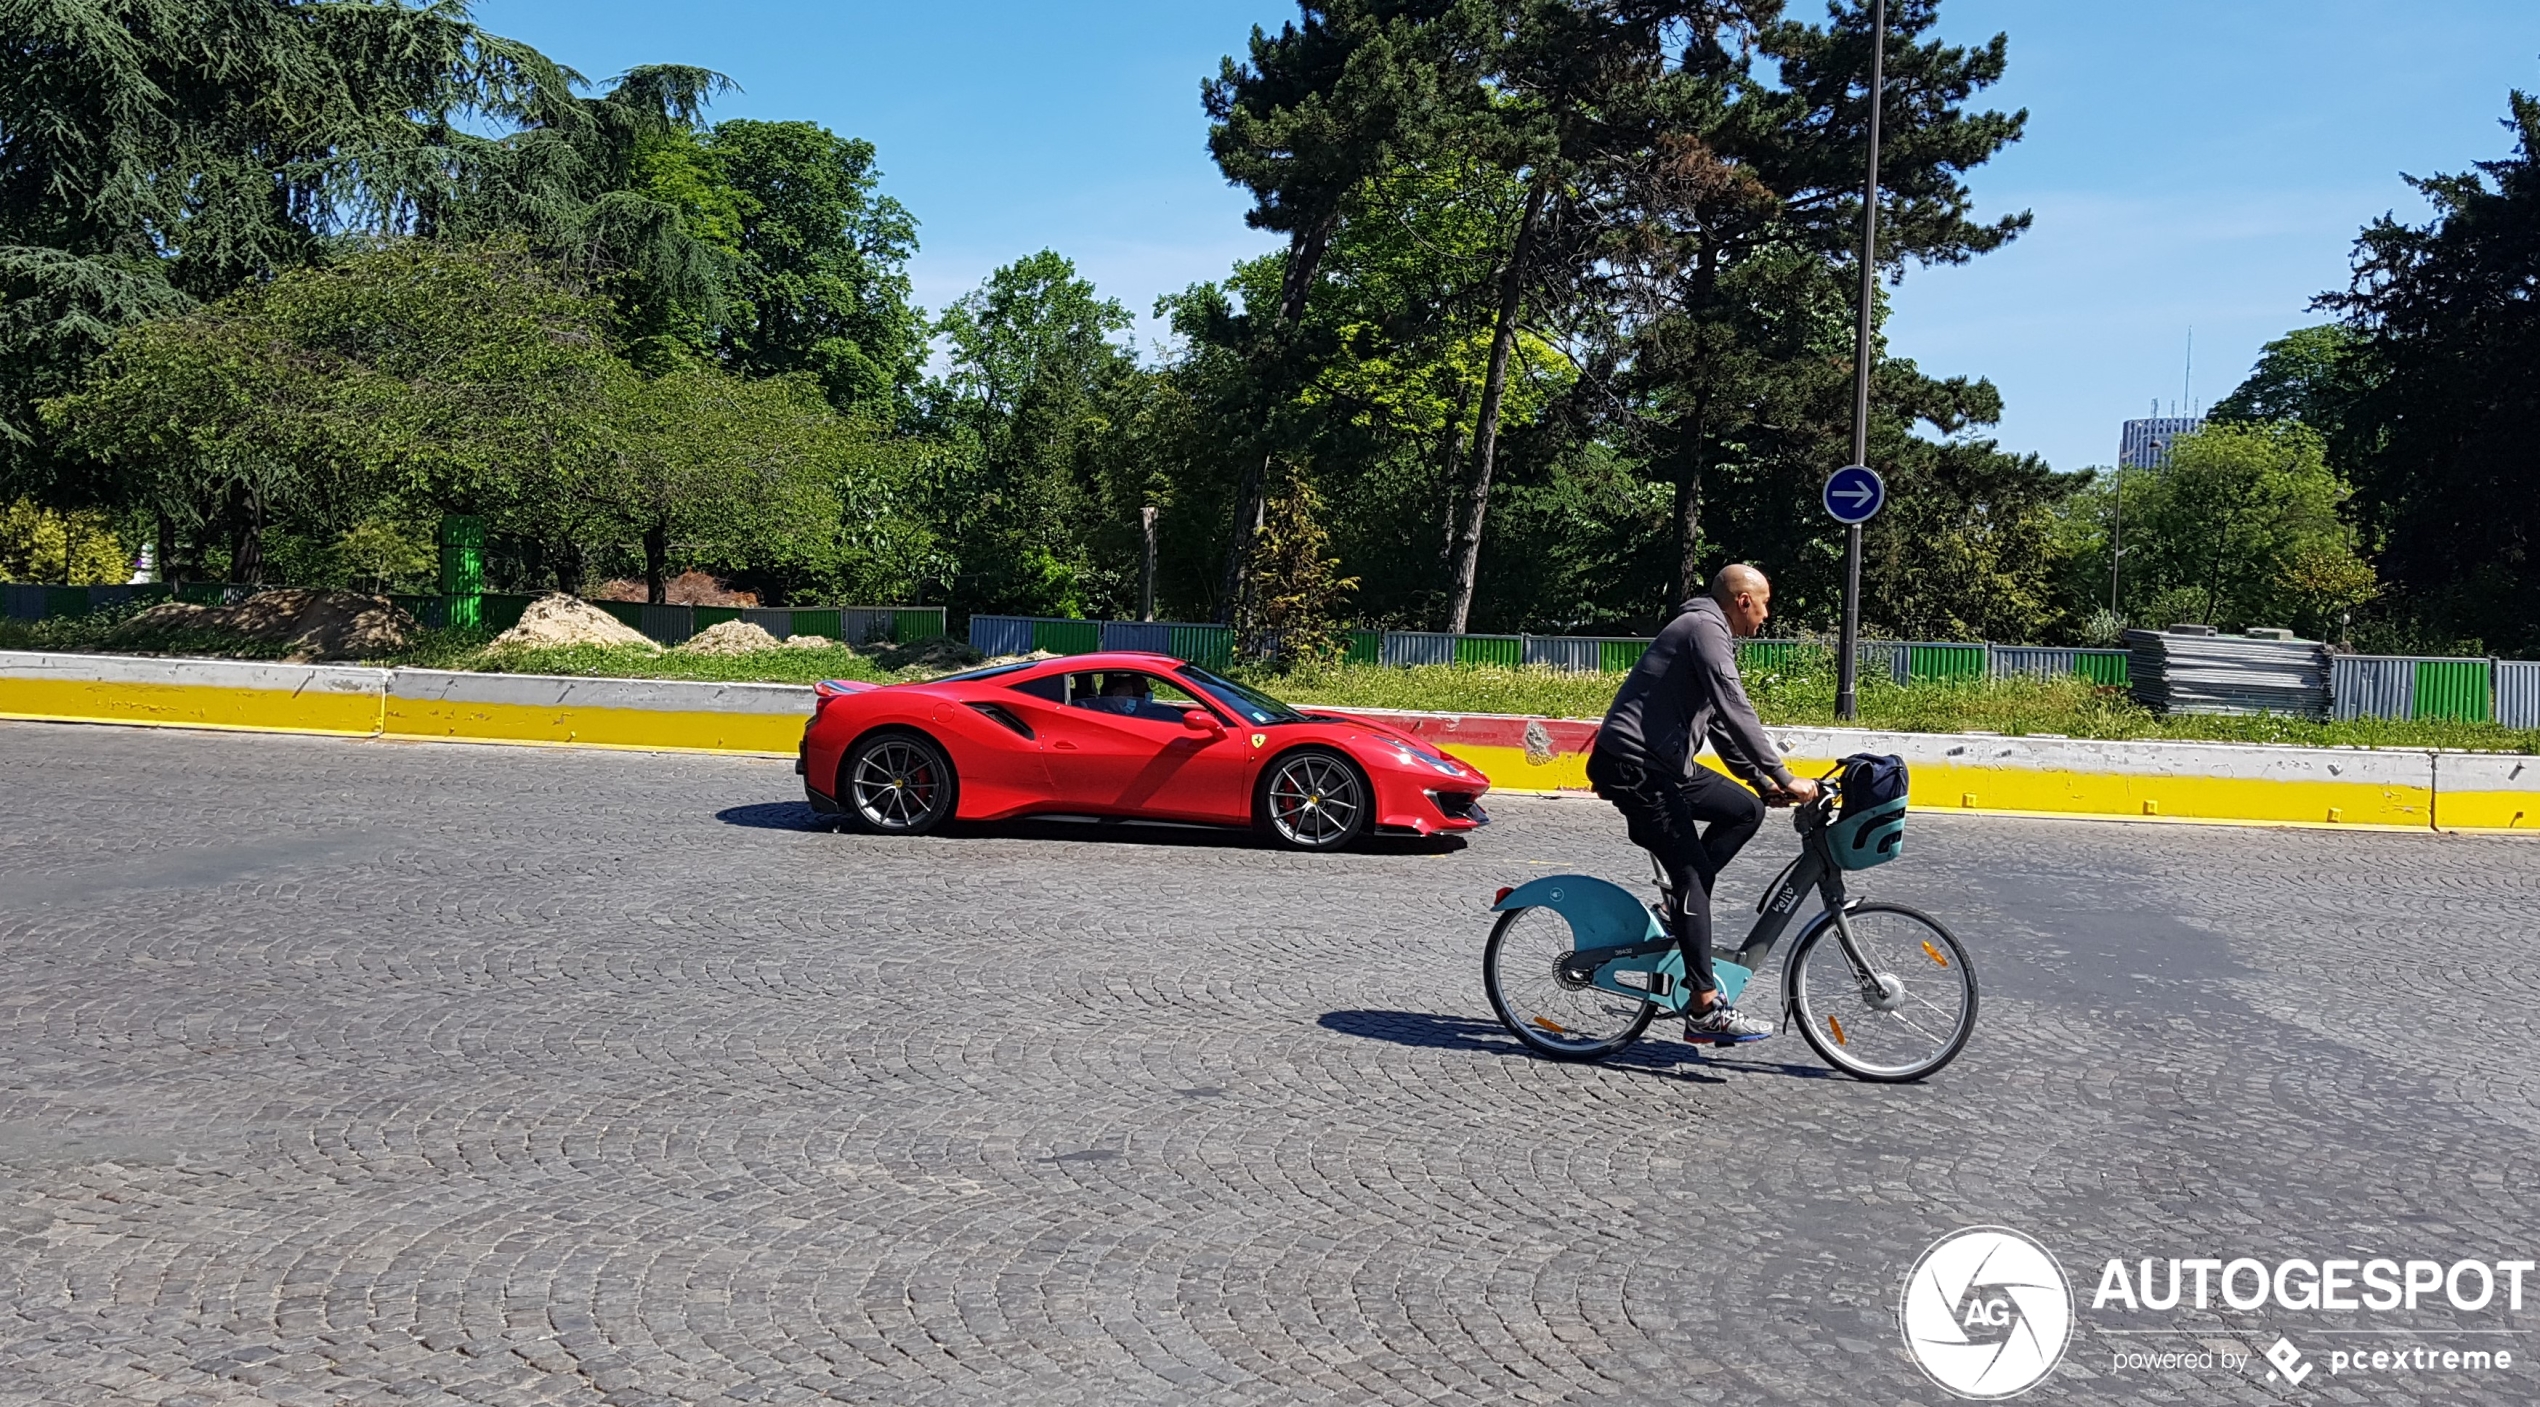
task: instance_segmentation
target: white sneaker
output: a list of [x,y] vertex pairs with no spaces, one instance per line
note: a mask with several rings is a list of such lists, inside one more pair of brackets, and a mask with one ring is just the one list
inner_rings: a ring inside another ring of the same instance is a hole
[[1719,1044],[1743,1043],[1764,1039],[1774,1034],[1772,1022],[1744,1014],[1725,1001],[1716,1001],[1709,1009],[1686,1017],[1685,1034],[1686,1041]]

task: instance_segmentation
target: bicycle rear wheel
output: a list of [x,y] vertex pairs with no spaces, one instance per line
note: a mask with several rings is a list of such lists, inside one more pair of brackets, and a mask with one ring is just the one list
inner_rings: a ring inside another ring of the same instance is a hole
[[1630,1045],[1646,1030],[1657,1010],[1651,1003],[1591,986],[1561,971],[1561,962],[1573,952],[1574,937],[1567,920],[1556,910],[1539,907],[1505,910],[1491,932],[1484,958],[1484,985],[1498,1017],[1532,1051],[1557,1060],[1590,1061],[1604,1058]]
[[1866,970],[1854,968],[1831,919],[1814,926],[1790,959],[1794,1014],[1809,1045],[1831,1065],[1862,1080],[1903,1083],[1928,1076],[1955,1060],[1972,1033],[1978,1008],[1977,980],[1962,944],[1935,919],[1902,905],[1869,903],[1847,910],[1844,917]]

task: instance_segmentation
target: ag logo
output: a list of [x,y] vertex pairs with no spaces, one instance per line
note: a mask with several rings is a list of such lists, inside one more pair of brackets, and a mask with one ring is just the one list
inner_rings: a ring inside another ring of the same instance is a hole
[[1937,1385],[1963,1398],[1994,1399],[2016,1396],[2044,1380],[2067,1346],[2073,1315],[2069,1284],[2052,1255],[2029,1237],[2002,1227],[1976,1227],[1953,1233],[1928,1249],[1909,1273],[1900,1305],[1900,1323],[1907,1347],[1919,1366]]

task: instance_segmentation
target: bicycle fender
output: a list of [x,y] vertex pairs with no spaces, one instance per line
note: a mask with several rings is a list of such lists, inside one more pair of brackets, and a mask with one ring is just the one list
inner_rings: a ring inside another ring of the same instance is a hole
[[1536,907],[1549,908],[1561,914],[1572,930],[1575,946],[1581,950],[1637,943],[1669,936],[1651,912],[1633,893],[1608,881],[1591,876],[1568,874],[1538,878],[1514,889],[1492,906],[1495,911]]
[[[1559,875],[1537,879],[1515,889],[1493,906],[1495,911],[1543,906],[1560,913],[1571,928],[1575,945],[1580,951],[1670,939],[1654,914],[1629,891],[1593,876]],[[1682,954],[1671,944],[1662,952],[1603,963],[1597,970],[1597,987],[1651,1002],[1670,1012],[1681,1012],[1686,998],[1681,982],[1684,975]],[[1716,956],[1712,964],[1725,1001],[1735,1002],[1752,974],[1740,964]],[[1648,986],[1623,983],[1619,977],[1626,972],[1669,976],[1674,990],[1664,996],[1653,996]]]

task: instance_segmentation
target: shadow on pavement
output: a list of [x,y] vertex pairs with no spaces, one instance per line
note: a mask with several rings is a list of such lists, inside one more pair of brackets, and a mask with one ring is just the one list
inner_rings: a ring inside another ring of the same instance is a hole
[[[1272,848],[1249,832],[1240,829],[1089,817],[1041,817],[1000,823],[957,822],[946,826],[934,839],[945,840],[1004,838],[1107,842],[1170,847],[1260,849]],[[716,813],[716,819],[733,826],[765,830],[822,831],[836,828],[836,818],[817,814],[806,802],[758,803],[729,807]],[[1385,835],[1361,840],[1349,853],[1384,855],[1440,855],[1458,853],[1469,843],[1456,834],[1427,837]]]
[[716,813],[716,819],[733,826],[758,829],[802,831],[818,831],[832,828],[832,819],[817,814],[806,802],[776,802],[728,807]]
[[1523,1054],[1525,1049],[1495,1020],[1393,1010],[1346,1010],[1327,1013],[1317,1023],[1322,1027],[1345,1034],[1419,1048],[1481,1051],[1500,1054]]
[[[1428,1013],[1387,1010],[1348,1010],[1325,1013],[1317,1022],[1323,1028],[1354,1036],[1418,1048],[1460,1050],[1536,1058],[1496,1020]],[[1723,1058],[1684,1042],[1646,1038],[1600,1064],[1604,1068],[1696,1082],[1719,1082],[1707,1069],[1723,1068],[1812,1079],[1832,1078],[1837,1072],[1822,1066],[1761,1061],[1746,1057],[1745,1049]]]

